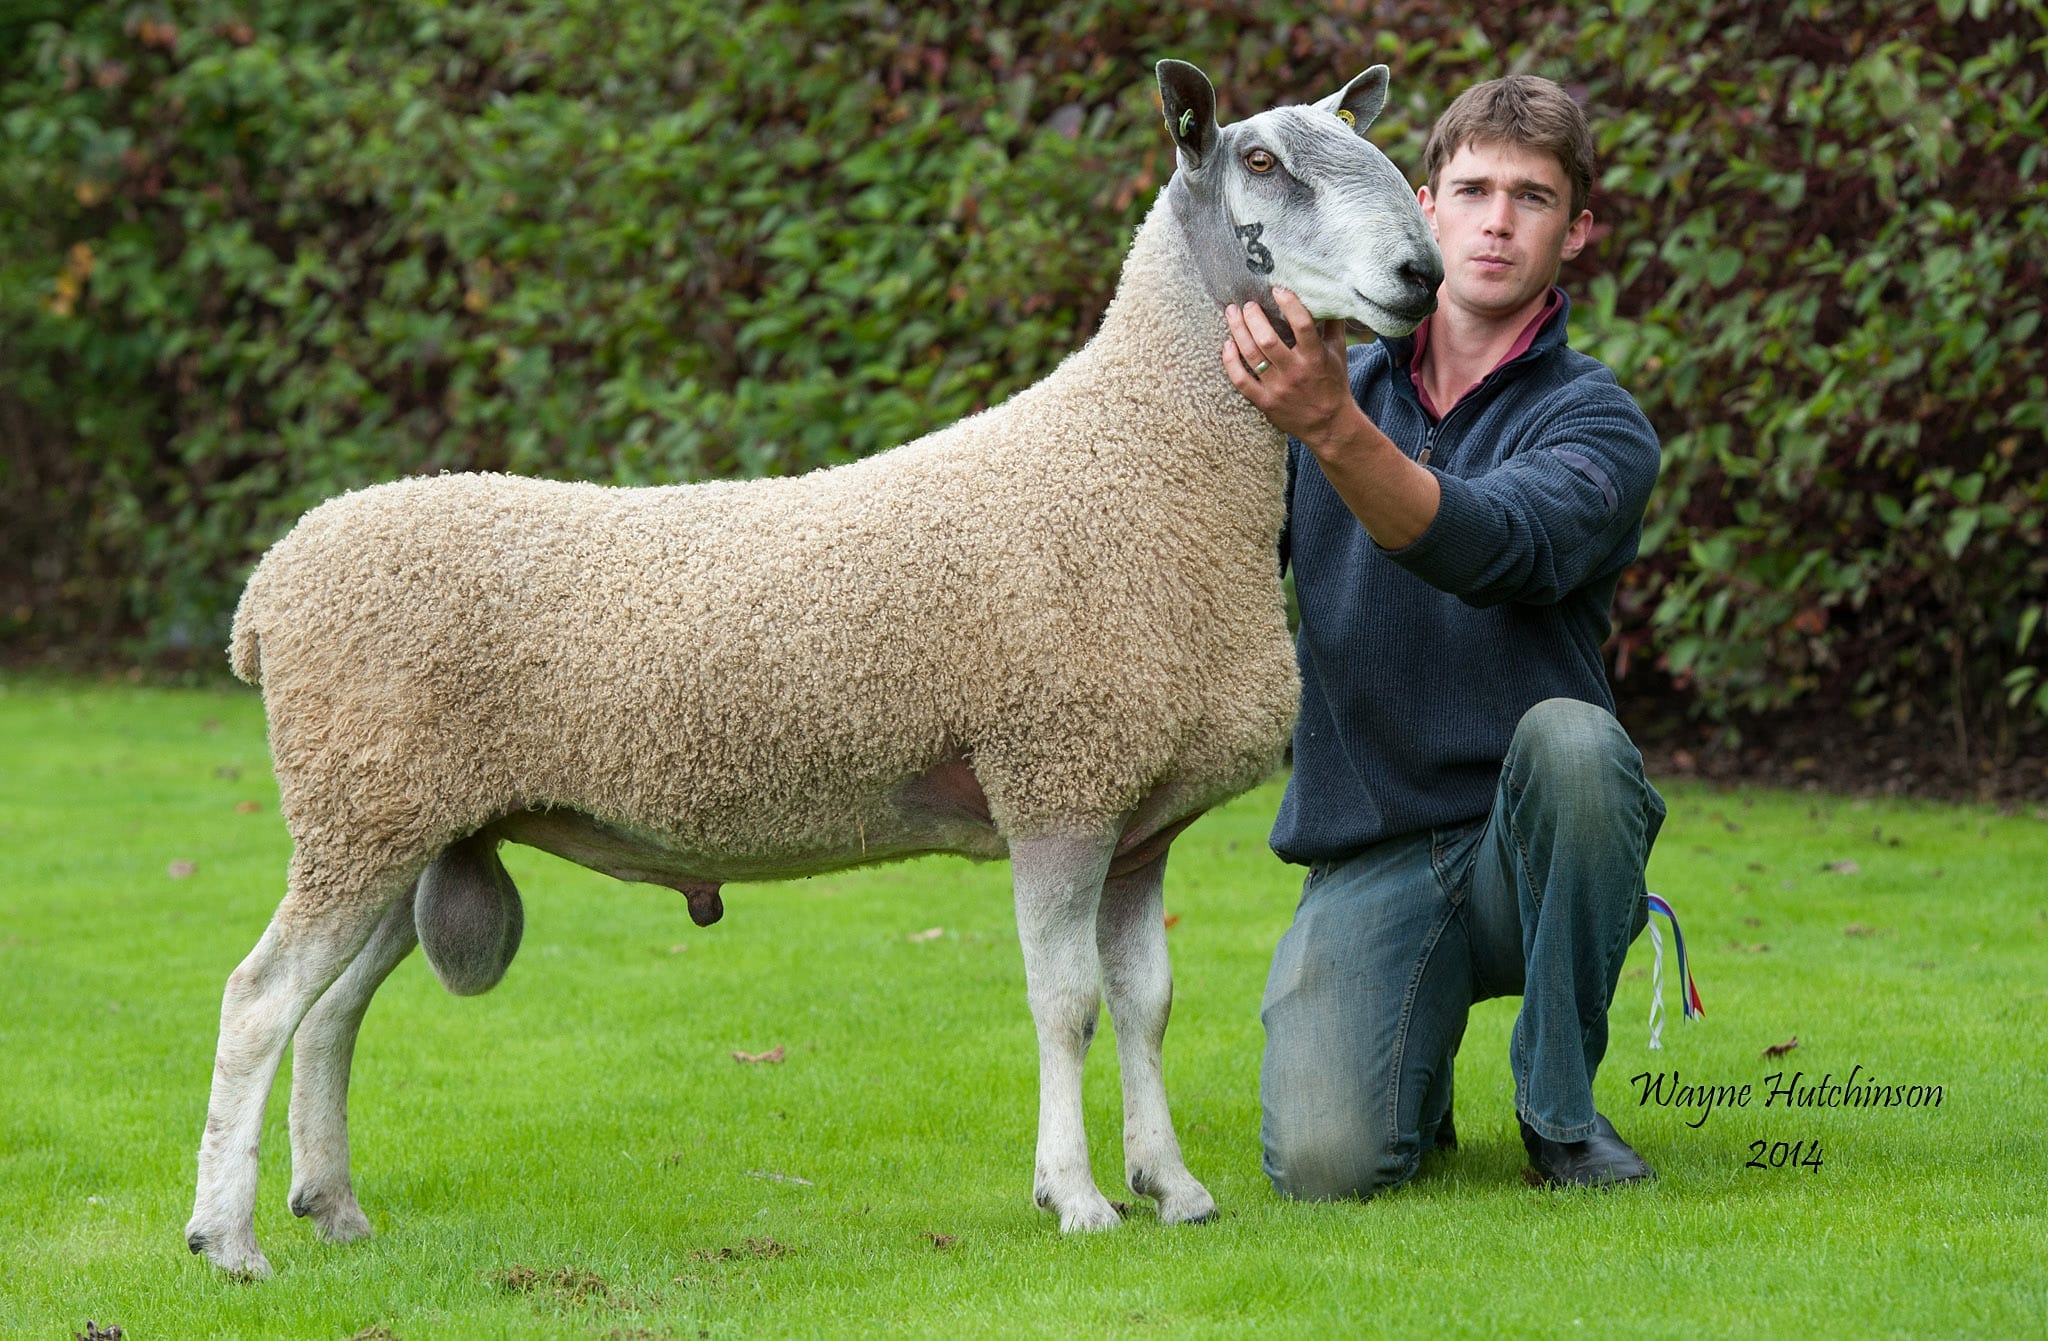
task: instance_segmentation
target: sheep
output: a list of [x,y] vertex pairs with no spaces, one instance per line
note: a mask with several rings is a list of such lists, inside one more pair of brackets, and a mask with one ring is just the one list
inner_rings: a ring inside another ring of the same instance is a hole
[[1195,66],[1164,60],[1155,71],[1179,167],[1137,232],[1098,334],[1042,381],[1000,405],[892,451],[799,477],[630,489],[472,473],[408,479],[342,495],[312,510],[258,562],[233,618],[231,668],[262,689],[282,808],[293,842],[285,896],[258,943],[228,979],[187,1245],[229,1272],[268,1275],[252,1226],[266,1093],[292,1043],[290,1208],[333,1242],[370,1233],[350,1182],[345,1103],[352,1049],[371,995],[416,943],[449,991],[473,995],[497,983],[518,947],[524,915],[497,847],[527,843],[618,878],[677,889],[700,925],[719,919],[723,883],[795,877],[938,851],[1011,860],[1017,922],[1041,1064],[1034,1198],[1068,1230],[1105,1230],[1120,1219],[1089,1169],[1081,1102],[1082,1063],[1106,993],[1120,1045],[1127,1181],[1168,1223],[1206,1220],[1216,1203],[1185,1166],[1168,1111],[1159,1058],[1172,993],[1161,907],[1168,846],[1198,814],[1269,776],[1290,736],[1299,690],[1276,558],[1286,472],[1284,439],[1229,384],[1220,367],[1225,303],[1271,302],[1272,286],[1291,287],[1313,311],[1404,334],[1432,310],[1441,262],[1412,192],[1363,132],[1385,101],[1387,68],[1376,65],[1324,100],[1218,125],[1213,87]]

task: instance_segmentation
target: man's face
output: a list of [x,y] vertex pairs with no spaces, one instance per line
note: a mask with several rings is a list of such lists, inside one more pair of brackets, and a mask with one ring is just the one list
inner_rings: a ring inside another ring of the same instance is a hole
[[1440,196],[1425,185],[1417,194],[1444,258],[1445,278],[1439,292],[1440,302],[1472,316],[1496,319],[1508,318],[1542,297],[1554,282],[1562,261],[1576,256],[1585,244],[1593,220],[1589,210],[1570,217],[1570,189],[1562,164],[1551,154],[1511,145],[1467,143],[1458,149],[1439,175]]

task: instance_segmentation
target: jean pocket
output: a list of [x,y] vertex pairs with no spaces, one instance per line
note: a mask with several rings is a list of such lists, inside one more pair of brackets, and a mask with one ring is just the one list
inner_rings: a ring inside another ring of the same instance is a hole
[[1432,870],[1446,899],[1453,907],[1462,906],[1469,892],[1474,863],[1487,822],[1482,819],[1471,823],[1433,831],[1432,839]]

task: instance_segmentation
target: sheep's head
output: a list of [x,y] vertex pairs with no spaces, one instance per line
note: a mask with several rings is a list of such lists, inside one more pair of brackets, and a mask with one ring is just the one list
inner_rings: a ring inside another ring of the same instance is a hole
[[1442,259],[1413,191],[1387,158],[1364,135],[1385,102],[1388,68],[1376,65],[1315,105],[1276,108],[1224,127],[1216,122],[1214,89],[1199,68],[1167,59],[1157,69],[1168,130],[1178,149],[1179,168],[1167,189],[1209,289],[1218,304],[1260,302],[1281,331],[1287,330],[1270,296],[1275,285],[1294,291],[1315,317],[1356,320],[1383,334],[1406,335],[1435,309]]

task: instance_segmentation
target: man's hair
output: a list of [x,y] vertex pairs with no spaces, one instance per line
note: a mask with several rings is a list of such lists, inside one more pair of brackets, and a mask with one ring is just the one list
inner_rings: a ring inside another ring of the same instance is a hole
[[1459,95],[1434,125],[1424,152],[1425,176],[1433,194],[1440,192],[1441,170],[1464,145],[1504,145],[1551,154],[1561,165],[1571,189],[1570,217],[1575,218],[1587,207],[1596,162],[1591,134],[1583,111],[1559,85],[1541,76],[1515,74],[1476,85]]

